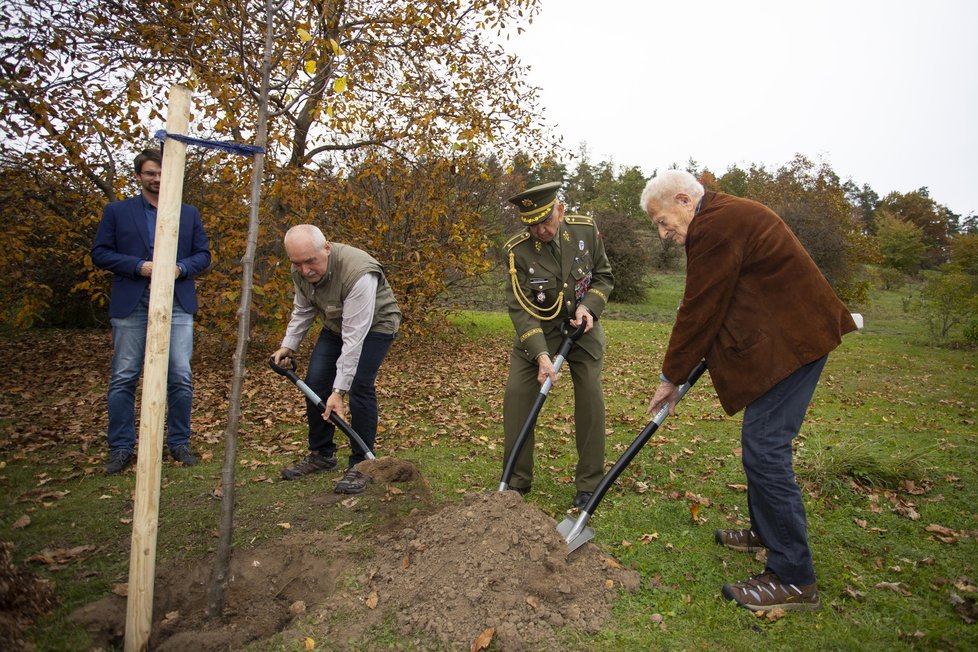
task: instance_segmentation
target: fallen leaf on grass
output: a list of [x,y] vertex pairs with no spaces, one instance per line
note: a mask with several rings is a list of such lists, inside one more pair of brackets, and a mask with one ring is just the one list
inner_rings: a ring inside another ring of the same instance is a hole
[[47,565],[64,564],[95,550],[97,546],[91,545],[83,545],[67,549],[62,548],[56,549],[45,549],[34,555],[28,558],[28,561],[36,561]]
[[315,642],[313,638],[306,637],[304,643],[304,647],[307,652],[315,649]]
[[843,591],[850,597],[857,599],[864,597],[864,593],[855,589],[848,584]]
[[124,597],[128,596],[128,583],[118,583],[112,585],[112,593],[118,596]]
[[866,528],[868,524],[866,520],[865,519],[853,518],[854,522],[860,527],[864,529]]
[[912,596],[912,593],[903,587],[902,583],[898,582],[880,582],[874,587],[878,589],[884,589],[893,591],[905,597]]
[[379,597],[377,591],[372,591],[366,600],[366,606],[370,609],[375,609],[378,605],[379,601]]
[[334,531],[338,531],[352,524],[354,522],[350,521],[345,522],[338,524],[340,525],[335,526]]
[[950,594],[950,602],[961,619],[967,624],[973,624],[978,621],[978,601],[975,597],[969,596],[961,597],[952,591]]
[[693,523],[699,525],[698,516],[700,509],[700,504],[697,502],[690,505],[690,512]]
[[652,533],[648,533],[641,535],[640,540],[639,538],[640,543],[644,544],[648,544],[652,541],[659,539],[660,533],[654,532]]
[[164,619],[161,624],[165,625],[172,624],[178,620],[180,616],[179,611],[172,611],[167,613],[166,612]]
[[494,627],[489,627],[480,634],[472,643],[470,648],[470,652],[478,652],[487,649],[492,641],[494,635],[495,629]]
[[278,527],[282,529],[291,529],[291,524],[288,522],[282,522],[277,524]]
[[735,491],[740,492],[747,492],[747,485],[743,484],[728,484],[727,487]]
[[955,537],[960,536],[958,532],[950,528],[937,524],[930,524],[925,527],[926,531],[938,534],[943,536],[950,537]]
[[539,609],[539,601],[536,597],[532,596],[528,596],[526,599],[526,603],[534,609]]
[[784,617],[785,613],[784,609],[777,607],[762,613],[764,613],[767,620],[771,622],[774,622]]
[[28,515],[24,514],[19,518],[11,525],[12,529],[21,529],[25,527],[30,524],[31,520]]
[[341,501],[341,505],[347,509],[351,509],[358,504],[359,498],[355,497],[351,497]]

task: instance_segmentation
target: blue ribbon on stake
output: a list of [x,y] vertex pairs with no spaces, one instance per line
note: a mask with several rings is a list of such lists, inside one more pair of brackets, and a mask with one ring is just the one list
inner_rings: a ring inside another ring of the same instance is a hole
[[164,130],[158,130],[155,134],[155,138],[162,143],[168,138],[185,144],[220,150],[230,153],[251,156],[255,154],[264,153],[265,149],[259,146],[223,141],[218,141],[194,138],[188,136],[177,134],[169,134]]

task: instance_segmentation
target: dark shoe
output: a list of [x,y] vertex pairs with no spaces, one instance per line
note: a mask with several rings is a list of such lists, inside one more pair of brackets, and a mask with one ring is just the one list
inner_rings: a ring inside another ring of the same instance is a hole
[[331,457],[327,457],[321,453],[313,451],[299,463],[291,467],[282,470],[281,475],[283,479],[292,480],[308,475],[332,470],[337,467],[337,460],[335,456]]
[[105,472],[110,475],[118,473],[124,470],[134,463],[136,459],[134,451],[126,449],[119,449],[110,451],[109,456],[109,460],[105,466]]
[[787,610],[803,610],[814,611],[821,608],[816,584],[798,586],[781,582],[773,572],[766,571],[761,574],[737,583],[724,585],[722,589],[723,596],[752,611],[764,611],[776,608]]
[[580,509],[583,509],[591,498],[594,492],[577,491],[573,501],[573,506]]
[[515,491],[521,495],[521,496],[525,496],[530,493],[531,489],[531,485],[526,487],[509,487],[509,489]]
[[344,494],[357,494],[364,491],[369,481],[368,476],[351,467],[345,473],[334,489],[335,493]]
[[169,453],[173,460],[181,463],[186,466],[195,466],[199,461],[198,457],[194,454],[189,445],[185,444],[169,449]]
[[754,553],[766,549],[766,548],[759,535],[752,530],[746,529],[735,530],[733,529],[723,529],[715,531],[715,539],[717,543],[737,551]]

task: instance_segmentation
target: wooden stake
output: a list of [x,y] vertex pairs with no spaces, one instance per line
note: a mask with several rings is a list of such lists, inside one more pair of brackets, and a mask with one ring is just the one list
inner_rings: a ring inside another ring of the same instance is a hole
[[[129,574],[125,644],[125,652],[142,652],[147,650],[152,621],[163,437],[164,414],[167,403],[167,381],[177,248],[183,186],[186,145],[170,140],[164,148],[159,202],[158,206],[142,388],[134,512]],[[188,126],[191,92],[183,86],[173,85],[170,90],[167,123],[167,133],[186,135]]]

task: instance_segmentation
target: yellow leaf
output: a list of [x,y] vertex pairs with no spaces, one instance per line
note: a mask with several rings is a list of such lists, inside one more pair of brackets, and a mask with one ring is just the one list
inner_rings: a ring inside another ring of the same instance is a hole
[[309,75],[315,74],[316,70],[316,62],[313,60],[307,60],[304,65],[304,69],[306,73],[311,74]]
[[366,601],[367,608],[374,609],[377,607],[379,601],[379,597],[376,591],[373,591],[368,597]]
[[338,42],[331,38],[330,37],[329,42],[331,47],[335,55],[340,56],[344,53]]
[[291,529],[291,524],[288,522],[282,522],[277,524],[279,528],[286,529]]
[[300,39],[304,42],[311,41],[312,37],[309,32],[305,29],[301,27],[297,29],[297,33]]
[[480,634],[473,642],[470,649],[471,652],[478,652],[487,649],[491,642],[495,631],[495,627],[489,627]]
[[315,643],[314,639],[307,637],[304,644],[305,650],[310,651],[315,650]]
[[344,92],[347,88],[347,79],[344,75],[344,77],[340,77],[334,80],[333,87],[335,92],[340,93]]

